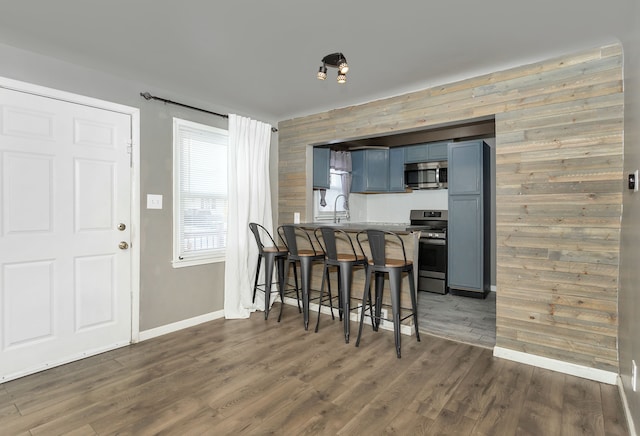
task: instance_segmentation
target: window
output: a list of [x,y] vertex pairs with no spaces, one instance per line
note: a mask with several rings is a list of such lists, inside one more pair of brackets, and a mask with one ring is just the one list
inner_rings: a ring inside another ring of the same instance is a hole
[[331,168],[330,173],[330,188],[326,190],[326,193],[324,199],[325,203],[324,207],[321,203],[322,199],[320,190],[314,190],[314,213],[315,221],[333,220],[334,216],[334,204],[336,207],[336,217],[342,220],[349,218],[349,212],[344,206],[346,198],[340,197],[336,204],[336,198],[343,193],[343,179],[344,171],[337,171]]
[[174,143],[174,199],[173,203],[174,229],[173,235],[174,247],[173,267],[181,267],[223,261],[225,256],[227,225],[227,163],[228,131],[175,118],[173,131]]

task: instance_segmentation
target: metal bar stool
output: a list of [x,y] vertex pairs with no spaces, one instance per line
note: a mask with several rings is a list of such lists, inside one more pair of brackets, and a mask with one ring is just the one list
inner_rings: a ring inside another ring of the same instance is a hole
[[[343,320],[345,343],[349,343],[350,327],[350,311],[351,287],[354,267],[358,266],[362,266],[366,268],[367,260],[361,249],[361,254],[357,254],[352,240],[350,236],[343,230],[330,227],[319,227],[314,231],[314,235],[325,254],[323,278],[321,287],[320,300],[322,300],[324,292],[325,278],[329,279],[329,269],[332,267],[337,267],[339,276],[338,285],[338,292],[340,304],[339,309],[340,319]],[[337,240],[342,240],[350,248],[350,252],[338,253]],[[315,331],[318,332],[320,320],[320,306]]]
[[[311,270],[314,262],[320,261],[324,261],[324,254],[316,249],[308,232],[301,228],[293,225],[283,225],[278,228],[278,235],[288,249],[287,263],[299,263],[301,272],[302,306],[304,325],[305,330],[308,330],[311,277]],[[297,238],[301,238],[309,248],[298,249]],[[289,268],[285,268],[285,282],[287,284]],[[331,304],[331,312],[333,318],[333,307]],[[282,314],[282,306],[281,308],[279,320]]]
[[[278,286],[278,291],[283,305],[284,303],[284,296],[294,291],[287,291],[284,279],[284,268],[285,260],[288,255],[288,250],[284,247],[278,247],[275,241],[267,229],[261,225],[251,222],[249,227],[255,238],[258,249],[258,257],[253,292],[253,297],[252,302],[255,302],[256,293],[259,287],[259,276],[262,260],[265,259],[265,281],[263,290],[265,298],[265,320],[268,319],[270,308],[270,301],[273,272],[273,267],[277,262]],[[300,301],[296,268],[294,264],[295,293],[298,303],[298,307],[300,312]],[[265,241],[270,242],[272,245],[265,246],[263,240],[263,236]]]
[[[375,274],[376,292],[375,314],[371,316],[373,329],[376,330],[382,318],[381,313],[384,273],[389,275],[392,312],[392,319],[394,326],[395,346],[398,358],[401,358],[401,321],[412,316],[414,324],[417,341],[420,341],[418,325],[417,301],[413,276],[413,264],[411,260],[407,260],[403,241],[401,237],[395,233],[387,231],[368,229],[357,234],[357,240],[362,250],[361,239],[366,232],[372,258],[368,260],[365,284],[362,300],[362,308],[358,336],[355,346],[359,346],[363,327],[366,307],[372,305],[370,288],[371,282],[371,274]],[[401,318],[402,309],[400,300],[402,273],[409,273],[410,294],[412,307],[411,313]],[[390,243],[395,243],[400,245],[403,257],[402,259],[387,258],[385,248],[388,238]]]

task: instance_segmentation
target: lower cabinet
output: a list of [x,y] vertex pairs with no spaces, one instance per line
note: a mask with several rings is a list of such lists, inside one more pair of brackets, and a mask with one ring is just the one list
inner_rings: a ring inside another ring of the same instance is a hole
[[449,211],[449,217],[447,233],[448,253],[448,285],[452,293],[456,290],[483,291],[483,272],[482,267],[484,262],[483,237],[483,214],[480,196],[476,195],[451,196],[448,203]]

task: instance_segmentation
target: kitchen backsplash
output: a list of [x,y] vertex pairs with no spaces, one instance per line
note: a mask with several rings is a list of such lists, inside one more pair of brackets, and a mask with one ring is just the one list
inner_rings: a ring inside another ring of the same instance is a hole
[[374,222],[397,223],[409,223],[409,218],[410,210],[415,209],[437,209],[448,210],[448,191],[444,189],[436,190],[419,190],[408,193],[370,194],[350,194],[350,209],[352,222]]

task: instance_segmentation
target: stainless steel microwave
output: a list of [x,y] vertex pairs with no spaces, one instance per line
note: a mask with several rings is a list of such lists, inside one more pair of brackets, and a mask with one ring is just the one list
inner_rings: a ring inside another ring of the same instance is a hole
[[407,188],[418,189],[440,189],[447,188],[447,161],[439,161],[437,162],[428,162],[405,164],[404,170],[405,184]]

